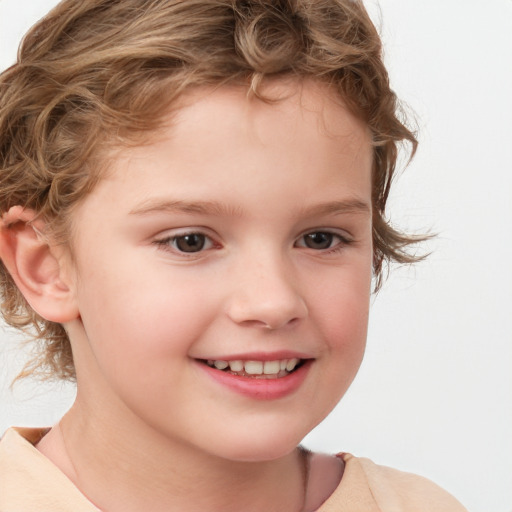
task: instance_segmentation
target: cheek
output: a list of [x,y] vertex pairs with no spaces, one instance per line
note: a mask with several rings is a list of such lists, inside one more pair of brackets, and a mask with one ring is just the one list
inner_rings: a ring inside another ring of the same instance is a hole
[[367,332],[371,276],[363,267],[362,272],[339,272],[324,281],[324,286],[316,288],[310,304],[310,317],[322,342],[322,347],[307,401],[311,404],[310,411],[311,422],[308,426],[312,429],[330,413],[347,391],[356,375],[362,361],[365,349]]
[[316,324],[324,341],[324,361],[323,370],[326,383],[325,388],[332,390],[332,404],[336,403],[348,388],[359,369],[365,350],[367,334],[371,280],[371,268],[363,263],[360,267],[352,267],[352,272],[340,273],[325,280],[323,288],[317,290],[315,302],[310,313]]
[[330,321],[324,325],[323,335],[326,341],[326,348],[329,365],[335,379],[343,381],[342,389],[348,387],[355,376],[362,361],[366,345],[368,318],[368,305],[366,301],[362,301],[359,305],[351,301],[338,303],[339,309],[330,311]]
[[185,287],[176,278],[167,280],[160,275],[158,280],[148,272],[135,272],[132,276],[119,267],[116,272],[86,276],[87,285],[83,287],[79,296],[82,320],[89,344],[103,370],[118,375],[130,373],[147,365],[148,370],[151,364],[158,366],[173,364],[172,355],[185,357],[190,348],[205,329],[214,314],[213,298],[206,294],[201,284],[189,279]]
[[371,281],[371,266],[363,259],[358,265],[347,267],[346,271],[333,272],[332,275],[327,274],[323,277],[321,286],[319,282],[312,293],[311,314],[316,317],[330,348],[334,349],[339,346],[344,346],[348,349],[350,345],[357,345],[364,344],[366,337],[368,321]]

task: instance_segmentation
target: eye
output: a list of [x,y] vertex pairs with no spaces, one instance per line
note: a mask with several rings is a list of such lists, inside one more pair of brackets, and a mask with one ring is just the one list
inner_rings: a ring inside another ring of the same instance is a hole
[[349,244],[350,241],[338,234],[327,231],[316,231],[305,234],[301,237],[295,245],[299,247],[303,247],[315,250],[326,250]]
[[323,249],[327,249],[331,247],[334,237],[332,233],[324,232],[313,232],[315,233],[310,233],[304,236],[304,242],[306,247],[319,250]]
[[155,243],[159,246],[168,250],[172,250],[179,253],[196,253],[213,247],[213,242],[209,237],[201,233],[185,233],[180,235],[167,237],[161,240],[157,240]]
[[175,248],[182,252],[198,252],[204,249],[206,242],[206,238],[203,234],[194,233],[181,236],[173,238],[173,244]]

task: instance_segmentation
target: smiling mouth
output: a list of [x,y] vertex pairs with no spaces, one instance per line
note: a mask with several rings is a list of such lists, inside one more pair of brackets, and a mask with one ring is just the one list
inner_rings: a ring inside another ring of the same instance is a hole
[[293,358],[291,359],[285,359],[269,361],[262,361],[250,360],[246,361],[240,360],[234,360],[230,361],[222,360],[203,360],[202,362],[208,366],[217,370],[237,376],[242,377],[260,379],[278,379],[288,376],[302,366],[307,361],[304,359]]

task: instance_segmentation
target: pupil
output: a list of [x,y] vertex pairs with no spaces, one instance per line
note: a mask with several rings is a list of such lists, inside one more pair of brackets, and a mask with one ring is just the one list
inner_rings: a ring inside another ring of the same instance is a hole
[[333,237],[332,233],[320,232],[312,233],[305,236],[305,242],[307,247],[314,249],[326,249],[330,247],[332,243]]
[[176,245],[179,250],[183,252],[196,252],[202,250],[205,244],[205,239],[204,235],[198,234],[191,234],[187,235],[181,236],[176,239]]

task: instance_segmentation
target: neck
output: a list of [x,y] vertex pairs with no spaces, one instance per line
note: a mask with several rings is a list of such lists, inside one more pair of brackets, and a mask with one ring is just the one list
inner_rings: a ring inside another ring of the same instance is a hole
[[88,499],[104,512],[138,512],[143,509],[157,512],[170,510],[220,512],[258,512],[262,511],[302,512],[305,499],[304,457],[298,450],[272,461],[245,462],[228,460],[199,450],[167,438],[145,426],[137,426],[135,422],[110,422],[105,418],[94,418],[89,411],[81,407],[79,399],[57,428],[53,429],[37,447],[66,474]]

